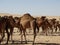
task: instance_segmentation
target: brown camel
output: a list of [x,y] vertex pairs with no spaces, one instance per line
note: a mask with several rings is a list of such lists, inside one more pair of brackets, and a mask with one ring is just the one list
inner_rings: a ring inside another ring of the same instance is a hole
[[[12,36],[14,25],[15,25],[14,20],[12,16],[5,16],[1,18],[4,18],[2,22],[5,21],[5,23],[2,23],[6,25],[1,28],[5,30],[3,31],[5,32],[6,30],[7,36],[7,41],[6,43],[7,45],[11,34],[11,39],[12,41]],[[10,32],[7,30],[10,29]],[[4,28],[5,28],[6,29],[4,29]],[[2,39],[3,41],[3,38]]]
[[[0,38],[0,44],[2,42],[4,37],[5,37],[5,30],[7,33],[7,38],[8,36],[9,38],[9,34],[7,30],[6,31],[6,27],[7,23],[6,22],[7,20],[5,16],[3,17],[1,17],[0,20],[0,31],[2,38],[1,40]],[[8,38],[7,39],[8,42]]]
[[42,32],[45,32],[47,36],[47,31],[49,23],[46,17],[47,16],[41,16],[41,18],[39,17],[36,18],[36,22],[38,27],[37,28],[39,33],[39,28],[41,27],[42,28]]
[[20,27],[21,33],[21,40],[23,40],[22,36],[23,38],[23,34],[25,38],[25,41],[27,41],[26,38],[26,34],[25,33],[27,28],[30,29],[31,28],[33,30],[34,34],[34,39],[33,43],[34,43],[36,36],[36,19],[33,17],[28,13],[24,14],[20,19],[20,25],[21,29]]
[[0,17],[0,34],[2,38],[0,40],[0,44],[3,39],[5,35],[4,30],[5,32],[5,25],[6,23],[4,19],[6,18]]
[[56,21],[55,28],[56,26],[55,32],[57,32],[58,28],[60,32],[60,25],[59,21]]
[[54,17],[53,19],[49,19],[48,21],[50,24],[50,28],[52,31],[53,33],[54,28],[56,30],[57,29],[56,26],[57,25],[56,20]]
[[19,22],[20,22],[18,17],[14,17],[13,19],[13,16],[10,16],[6,19],[8,19],[6,23],[7,23],[6,28],[7,32],[9,28],[10,30],[9,35],[7,43],[7,45],[10,38],[11,35],[11,39],[13,42],[12,38],[14,26],[15,27],[19,28],[20,31],[20,26]]

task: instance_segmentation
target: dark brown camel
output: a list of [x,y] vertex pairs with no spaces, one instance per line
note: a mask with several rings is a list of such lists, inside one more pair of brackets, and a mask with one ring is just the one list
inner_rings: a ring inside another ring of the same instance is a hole
[[[7,36],[7,42],[5,43],[8,43],[10,36],[11,35],[12,35],[14,24],[12,20],[13,20],[12,16],[7,17],[9,16],[5,16],[1,18],[0,23],[1,28],[0,28],[3,32],[4,31],[3,33],[2,31],[3,35],[3,36],[1,40],[3,40],[4,36],[5,36],[4,33],[5,32],[6,30]],[[10,32],[7,30],[10,29]],[[4,30],[2,30],[2,29],[3,29]],[[12,39],[12,36],[11,37]],[[0,40],[0,42],[1,42],[1,41]]]
[[10,38],[10,34],[11,36],[11,41],[12,39],[13,30],[15,25],[15,19],[14,21],[13,16],[10,16],[6,19],[8,19],[6,23],[7,23],[6,28],[7,32],[9,28],[10,30],[9,35],[7,43],[7,45]]
[[6,30],[8,31],[9,28],[10,30],[9,35],[7,43],[8,43],[8,42],[10,38],[10,34],[11,36],[11,41],[12,39],[13,31],[14,27],[15,27],[19,28],[20,31],[20,27],[19,21],[20,22],[18,17],[13,18],[13,16],[10,16],[6,19],[9,19],[7,21]]
[[2,38],[1,40],[0,38],[0,44],[3,39],[5,35],[4,36],[5,32],[4,34],[5,29],[5,25],[6,23],[4,19],[6,18],[0,17],[0,34]]
[[[6,25],[7,25],[6,21],[7,21],[6,17],[1,17],[0,20],[0,32],[2,36],[2,40],[1,38],[0,43],[2,42],[4,37],[5,37],[5,30],[7,33],[7,38],[8,36],[9,38],[9,33],[6,29]],[[8,42],[8,38],[7,39]]]

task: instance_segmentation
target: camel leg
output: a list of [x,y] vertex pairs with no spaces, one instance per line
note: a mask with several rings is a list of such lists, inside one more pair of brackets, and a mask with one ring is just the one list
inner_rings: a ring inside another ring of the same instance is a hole
[[7,37],[7,43],[6,43],[7,45],[10,37],[10,34],[8,32],[7,35],[8,39]]
[[42,26],[42,32],[44,35],[45,31],[44,26]]
[[20,31],[21,37],[21,43],[22,45],[23,38],[22,27],[20,27]]
[[20,28],[21,39],[21,43],[22,45],[23,37],[23,28],[21,24],[20,26],[19,30]]
[[4,37],[5,37],[5,32],[3,32],[5,31],[1,32],[2,40],[1,38],[0,43],[2,42]]
[[60,33],[60,26],[58,26],[59,31]]
[[51,31],[52,29],[51,33],[52,35],[53,31],[53,28],[51,26]]
[[26,44],[27,43],[26,36],[25,32],[27,31],[25,30],[23,30],[23,34],[25,39]]
[[34,35],[33,44],[31,45],[34,45],[35,40],[36,36],[36,30],[34,30]]
[[6,27],[7,39],[6,45],[7,43],[8,45],[9,38],[10,40],[10,35],[8,29]]
[[31,26],[34,32],[34,36],[33,43],[32,45],[34,45],[35,40],[36,36],[36,30],[37,26],[35,21],[34,21]]
[[13,28],[10,28],[11,40],[13,42],[14,42],[12,38],[14,37],[12,37],[13,33]]
[[21,29],[19,28],[20,35],[19,33],[20,36],[22,33]]
[[55,32],[57,32],[57,27],[55,27]]
[[34,26],[34,34],[33,45],[34,45],[35,40],[36,36],[36,26]]
[[23,40],[23,35],[21,31],[21,45]]
[[39,28],[40,27],[36,26],[38,31],[36,32],[39,33]]
[[48,36],[48,30],[46,28],[46,36]]
[[60,28],[59,26],[59,30],[60,32]]
[[42,26],[43,34],[44,32],[47,37],[48,34],[48,27],[46,26]]

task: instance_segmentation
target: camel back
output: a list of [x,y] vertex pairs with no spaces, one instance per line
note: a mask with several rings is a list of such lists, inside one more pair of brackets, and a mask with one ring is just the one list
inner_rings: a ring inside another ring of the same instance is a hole
[[21,18],[21,22],[24,21],[30,21],[34,19],[35,18],[30,15],[30,14],[26,13],[28,14],[24,14]]

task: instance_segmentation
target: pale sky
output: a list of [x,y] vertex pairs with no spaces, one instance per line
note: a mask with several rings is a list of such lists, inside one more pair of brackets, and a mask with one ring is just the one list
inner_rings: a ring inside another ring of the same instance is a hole
[[29,14],[37,16],[41,15],[54,16],[59,16],[60,14],[60,0],[0,0],[0,13],[13,13],[18,14],[31,13]]

